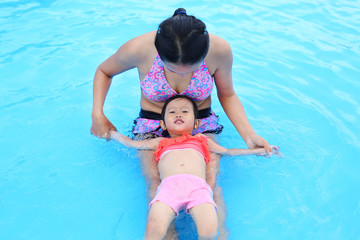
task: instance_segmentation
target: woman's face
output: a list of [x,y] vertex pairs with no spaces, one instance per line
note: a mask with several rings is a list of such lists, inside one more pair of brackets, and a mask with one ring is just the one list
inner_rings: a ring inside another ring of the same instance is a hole
[[185,65],[172,63],[163,61],[163,64],[165,68],[171,72],[176,73],[178,76],[183,77],[184,77],[193,72],[199,69],[202,63],[202,61],[193,65]]

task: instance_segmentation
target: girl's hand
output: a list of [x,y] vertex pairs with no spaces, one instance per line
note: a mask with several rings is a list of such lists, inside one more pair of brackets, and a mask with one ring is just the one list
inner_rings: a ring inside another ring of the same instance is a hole
[[267,153],[266,157],[270,157],[272,155],[279,155],[277,156],[282,157],[281,153],[279,151],[279,147],[278,147],[271,145],[270,148],[271,148],[271,152],[269,153]]
[[260,156],[264,156],[268,158],[272,156],[273,155],[279,155],[277,156],[282,157],[281,153],[279,151],[279,147],[275,147],[277,146],[270,145],[271,150],[270,153],[268,153],[264,150],[266,149],[262,150],[265,151],[257,155]]
[[92,122],[91,129],[91,133],[97,137],[103,138],[109,140],[110,138],[110,130],[112,130],[117,131],[117,130],[113,124],[107,119],[105,115],[101,114],[99,115],[92,115]]

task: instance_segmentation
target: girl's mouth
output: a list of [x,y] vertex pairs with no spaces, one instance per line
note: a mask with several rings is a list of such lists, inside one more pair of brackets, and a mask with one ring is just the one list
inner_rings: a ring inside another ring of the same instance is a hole
[[176,124],[184,123],[185,122],[181,119],[176,119],[175,121],[175,125]]

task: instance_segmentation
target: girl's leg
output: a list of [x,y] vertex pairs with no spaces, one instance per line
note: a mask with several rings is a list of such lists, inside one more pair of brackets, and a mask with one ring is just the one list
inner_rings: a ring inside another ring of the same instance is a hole
[[148,218],[148,222],[146,228],[145,239],[148,240],[159,239],[163,239],[171,222],[174,218],[175,217],[175,213],[172,208],[171,208],[167,205],[161,202],[157,201],[158,202],[153,203],[150,209]]
[[[161,181],[158,170],[157,165],[157,163],[153,155],[153,151],[145,150],[140,150],[142,151],[138,151],[138,157],[140,158],[143,175],[144,175],[147,188],[147,194],[148,202],[149,202],[155,197],[157,188],[159,185]],[[178,239],[178,234],[176,230],[174,221],[172,221],[168,229],[168,231],[165,237],[164,236],[164,240],[174,240]]]
[[199,239],[208,240],[217,239],[218,233],[218,223],[216,210],[214,206],[210,203],[206,203],[193,207],[190,211],[190,212],[196,224],[198,232],[198,237]]

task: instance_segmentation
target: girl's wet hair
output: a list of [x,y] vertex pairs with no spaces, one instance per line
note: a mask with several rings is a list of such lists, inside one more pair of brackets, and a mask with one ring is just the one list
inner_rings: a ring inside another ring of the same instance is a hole
[[159,55],[162,60],[167,62],[188,65],[192,65],[198,63],[204,59],[209,49],[209,35],[206,29],[206,25],[200,20],[193,16],[187,14],[185,8],[178,8],[174,13],[174,15],[160,23],[155,39],[155,45]]
[[[198,108],[194,100],[187,96],[183,95],[175,95],[167,100],[164,105],[162,109],[161,116],[161,118],[164,122],[166,125],[165,120],[165,115],[166,109],[169,103],[177,99],[186,99],[190,102],[192,103],[195,120],[199,118],[199,113]],[[168,130],[164,130],[162,134],[164,137],[168,137],[169,135],[167,131]]]
[[198,119],[199,117],[198,107],[197,106],[193,99],[185,95],[176,95],[170,98],[164,103],[161,114],[161,118],[164,122],[165,118],[165,115],[166,109],[169,103],[177,99],[186,99],[190,102],[192,103],[195,119]]

